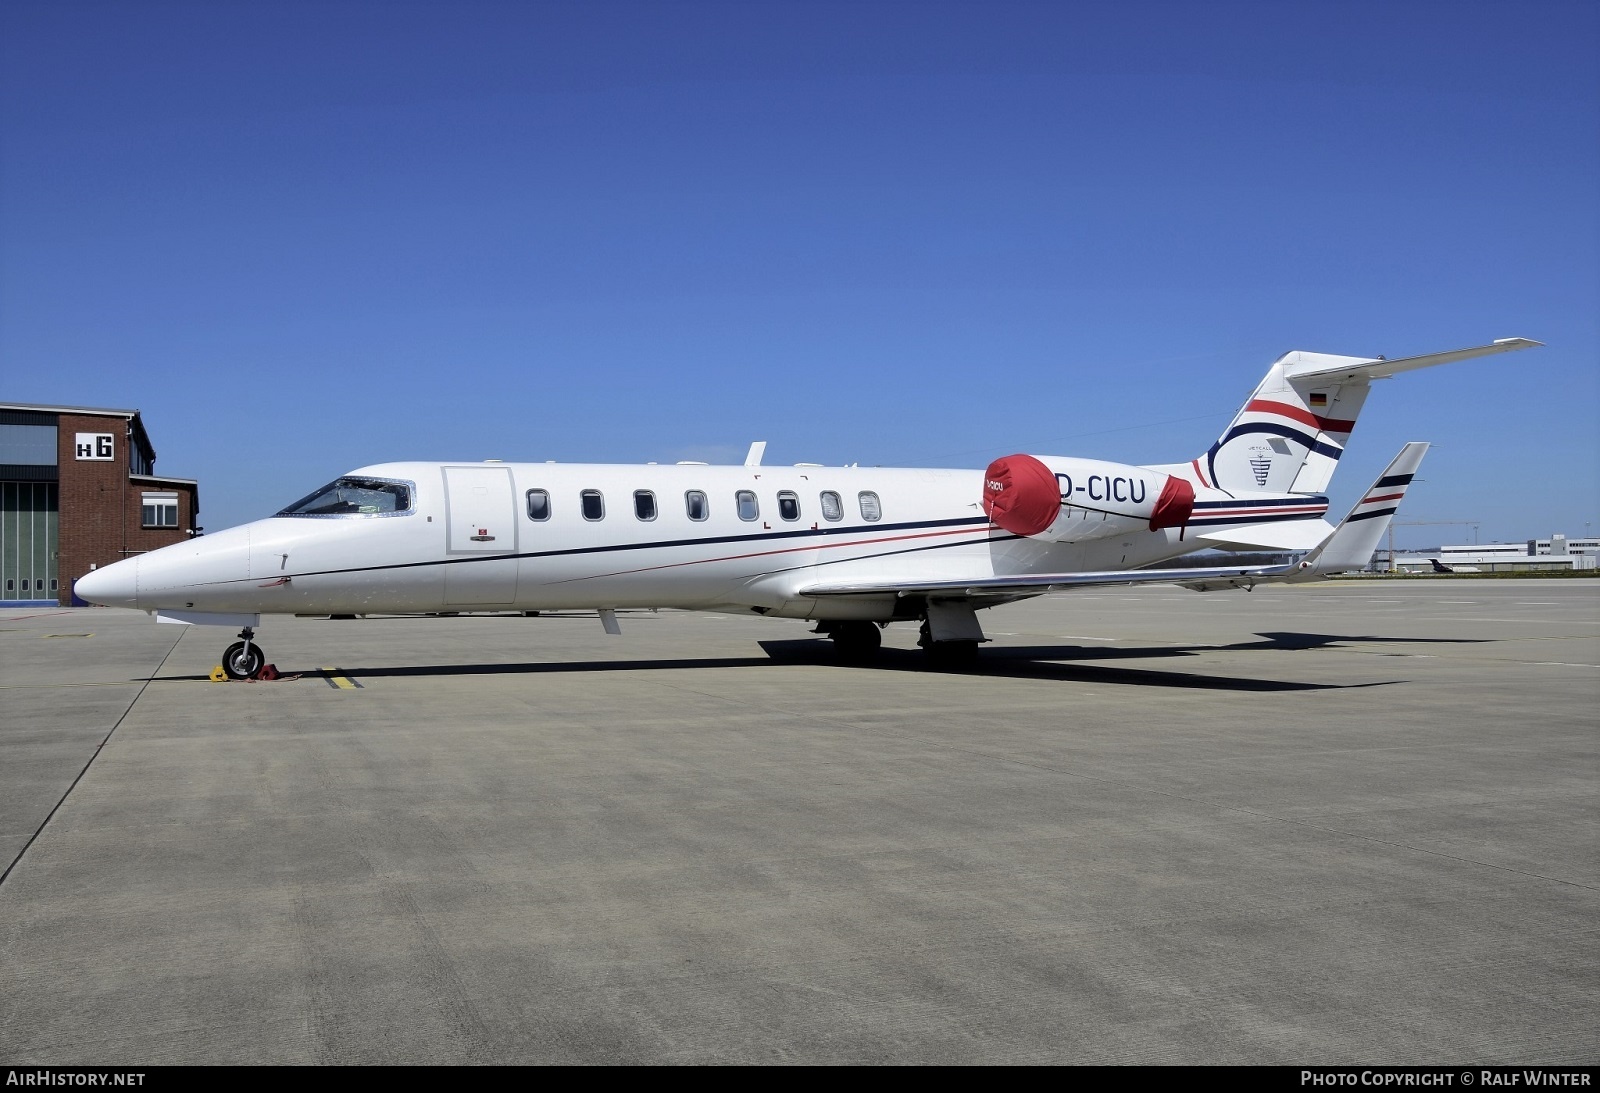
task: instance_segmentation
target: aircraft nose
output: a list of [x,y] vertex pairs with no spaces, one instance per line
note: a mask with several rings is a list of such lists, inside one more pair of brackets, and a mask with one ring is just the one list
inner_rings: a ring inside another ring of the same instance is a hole
[[75,582],[74,591],[77,596],[87,601],[104,606],[119,607],[137,607],[137,559],[126,559],[88,573]]

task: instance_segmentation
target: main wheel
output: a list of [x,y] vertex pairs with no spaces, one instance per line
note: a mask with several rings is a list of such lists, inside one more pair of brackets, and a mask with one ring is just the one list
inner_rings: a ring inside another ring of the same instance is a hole
[[831,634],[836,654],[842,660],[849,663],[860,663],[873,659],[881,645],[882,637],[879,627],[870,622],[852,621],[837,623]]
[[252,642],[239,641],[229,646],[224,653],[221,666],[228,677],[234,680],[242,680],[251,678],[259,672],[265,662],[264,654],[260,647]]
[[977,662],[979,645],[977,641],[931,641],[924,647],[930,666],[941,669],[958,669],[972,666]]

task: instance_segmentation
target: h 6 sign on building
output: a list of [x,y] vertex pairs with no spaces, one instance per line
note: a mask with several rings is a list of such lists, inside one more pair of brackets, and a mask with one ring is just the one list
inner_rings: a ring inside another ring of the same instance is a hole
[[114,459],[114,434],[76,432],[75,447],[76,461],[110,461]]

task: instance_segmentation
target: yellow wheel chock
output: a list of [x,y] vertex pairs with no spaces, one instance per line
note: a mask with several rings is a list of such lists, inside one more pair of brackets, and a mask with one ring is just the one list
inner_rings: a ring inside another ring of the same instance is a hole
[[228,677],[223,667],[219,665],[212,668],[209,674],[209,679],[214,682],[228,682]]

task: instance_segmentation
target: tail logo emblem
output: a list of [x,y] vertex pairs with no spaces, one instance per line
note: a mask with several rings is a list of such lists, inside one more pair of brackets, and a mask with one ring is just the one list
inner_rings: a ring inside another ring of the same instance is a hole
[[1248,460],[1254,475],[1256,485],[1265,486],[1271,466],[1270,458],[1258,458]]

